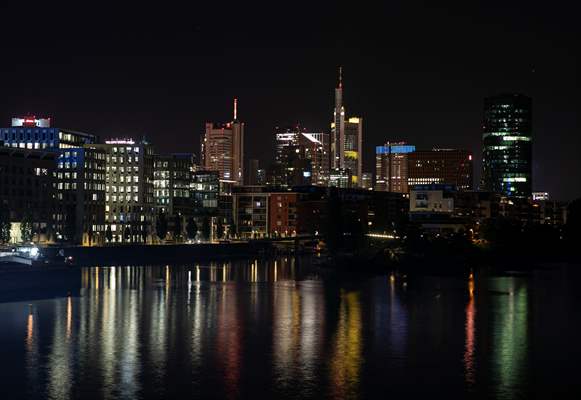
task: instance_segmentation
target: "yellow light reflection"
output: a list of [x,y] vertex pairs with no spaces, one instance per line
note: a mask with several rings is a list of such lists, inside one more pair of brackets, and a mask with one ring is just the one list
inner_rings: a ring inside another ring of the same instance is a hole
[[359,384],[362,359],[361,314],[361,308],[358,292],[351,292],[346,294],[342,292],[339,314],[339,318],[337,331],[331,363],[330,374],[331,372],[332,389],[335,395],[333,397],[338,399],[355,397],[359,391]]

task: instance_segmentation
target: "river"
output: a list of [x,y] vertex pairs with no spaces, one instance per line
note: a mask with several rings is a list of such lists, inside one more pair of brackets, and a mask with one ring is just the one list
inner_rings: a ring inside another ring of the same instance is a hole
[[509,399],[516,398],[565,398],[581,392],[577,371],[581,354],[580,294],[577,289],[580,273],[572,266],[537,271],[525,276],[490,276],[479,272],[470,277],[346,275],[315,269],[308,260],[281,257],[276,259],[161,266],[99,266],[82,268],[78,284],[72,294],[46,299],[0,302],[1,399],[71,399],[252,398],[256,399],[353,398],[440,398],[467,397]]

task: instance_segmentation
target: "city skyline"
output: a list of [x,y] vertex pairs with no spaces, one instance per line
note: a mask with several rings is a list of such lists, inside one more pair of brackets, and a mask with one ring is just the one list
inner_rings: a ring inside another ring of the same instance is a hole
[[[351,27],[332,27],[328,11],[343,19],[343,11],[316,8],[304,15],[294,11],[276,21],[261,18],[252,8],[224,10],[224,31],[215,32],[202,10],[190,21],[172,11],[177,23],[166,21],[169,11],[119,9],[115,17],[95,10],[95,15],[75,18],[76,9],[48,8],[31,16],[29,29],[20,32],[11,48],[30,48],[13,62],[2,66],[1,83],[4,93],[0,114],[3,120],[29,112],[54,116],[56,125],[87,131],[103,137],[148,137],[163,154],[185,149],[199,155],[199,139],[206,121],[225,121],[230,118],[232,97],[240,99],[240,118],[246,122],[247,158],[267,161],[273,149],[271,138],[274,127],[300,123],[311,131],[326,130],[332,110],[337,66],[344,66],[345,96],[351,114],[365,118],[363,171],[373,171],[374,147],[388,140],[402,139],[421,148],[442,147],[467,148],[475,153],[475,182],[480,178],[482,106],[483,98],[505,92],[523,93],[533,98],[533,160],[534,191],[550,191],[556,198],[571,199],[581,196],[580,187],[562,183],[554,177],[571,176],[573,181],[581,180],[581,163],[574,150],[579,147],[578,118],[579,101],[573,88],[578,79],[571,23],[555,23],[555,12],[538,9],[533,5],[523,7],[492,5],[486,9],[466,5],[465,19],[458,18],[452,9],[394,5],[390,9],[355,10],[358,17]],[[313,28],[307,32],[288,32],[277,28],[299,16]],[[54,28],[42,31],[33,23],[52,18]],[[142,36],[134,33],[156,19],[155,30]],[[373,27],[377,18],[385,18],[389,27],[384,33]],[[69,21],[76,30],[74,37],[56,22]],[[300,61],[292,63],[269,62],[290,55]],[[413,28],[423,24],[431,35],[419,35]],[[495,57],[487,57],[479,50],[494,47]],[[418,22],[405,27],[403,21],[412,15]],[[237,66],[224,62],[233,58],[245,60]],[[236,15],[245,20],[244,26],[235,27]],[[102,18],[110,22],[106,33],[101,28]],[[558,152],[549,150],[554,142],[562,144]],[[6,13],[21,11],[4,5]],[[7,21],[8,31],[16,26],[14,21]]]

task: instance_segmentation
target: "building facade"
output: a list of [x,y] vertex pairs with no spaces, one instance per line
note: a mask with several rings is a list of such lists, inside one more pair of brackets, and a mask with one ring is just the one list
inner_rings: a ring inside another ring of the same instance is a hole
[[297,215],[298,210],[297,206],[299,193],[289,192],[275,192],[269,194],[269,226],[268,233],[275,236],[282,237],[286,237],[295,236],[297,233],[297,227],[298,219]]
[[8,128],[0,128],[0,140],[8,147],[21,149],[55,151],[58,155],[58,169],[56,176],[55,186],[57,202],[53,218],[55,240],[79,244],[99,244],[102,240],[103,199],[104,195],[103,189],[102,173],[99,169],[103,167],[100,152],[91,146],[97,142],[97,137],[90,134],[51,126],[51,118],[38,118],[34,116],[12,117],[12,126]]
[[0,211],[2,219],[11,224],[10,241],[14,243],[22,241],[21,226],[23,222],[30,223],[32,240],[36,242],[51,242],[54,238],[53,216],[56,208],[55,175],[58,153],[46,151],[21,149],[6,147],[0,147]]
[[137,243],[150,241],[154,232],[153,222],[155,214],[154,183],[154,158],[152,145],[144,141],[138,142],[132,139],[115,139],[93,146],[106,152],[106,170],[105,219],[107,226],[106,236],[111,237],[113,243]]
[[244,124],[237,119],[237,101],[235,98],[234,103],[234,116],[233,121],[224,124],[206,123],[205,132],[201,141],[201,166],[206,170],[218,171],[220,175],[220,180],[226,181],[230,181],[237,185],[242,185],[244,177]]
[[194,206],[193,193],[193,175],[195,171],[195,158],[193,154],[189,153],[176,153],[168,155],[154,155],[154,176],[153,180],[154,190],[154,198],[157,209],[171,216],[180,215],[187,217],[193,215]]
[[408,145],[404,142],[388,142],[382,146],[376,146],[376,177],[375,190],[402,193],[408,193],[408,160],[409,154],[415,152],[415,146]]
[[418,150],[408,153],[408,186],[427,184],[450,184],[455,186],[459,190],[473,190],[473,157],[471,152],[466,150],[446,149],[433,149],[431,150]]
[[481,190],[501,193],[510,197],[530,197],[532,190],[532,102],[531,98],[520,94],[503,94],[497,96],[486,98],[484,102],[483,135],[483,157]]

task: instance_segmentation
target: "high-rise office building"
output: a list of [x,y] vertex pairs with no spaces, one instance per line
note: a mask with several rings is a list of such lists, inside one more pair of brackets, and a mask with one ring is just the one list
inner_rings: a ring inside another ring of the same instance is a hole
[[519,94],[502,94],[484,99],[483,135],[483,157],[481,190],[494,192],[516,197],[530,197],[532,189],[532,98]]
[[448,149],[435,149],[430,150],[417,150],[408,154],[408,186],[431,184],[444,184],[453,185],[459,190],[473,190],[473,157],[471,152],[466,150]]
[[375,190],[402,193],[408,193],[408,155],[415,151],[415,146],[408,145],[404,142],[388,142],[382,146],[376,146],[376,179]]
[[277,186],[288,187],[302,185],[326,185],[328,181],[329,169],[329,135],[321,132],[308,132],[298,126],[284,130],[277,129],[275,136],[275,162],[271,170],[270,183],[273,186]]
[[335,100],[334,117],[331,126],[331,131],[332,139],[331,144],[332,168],[337,169],[348,169],[351,176],[350,186],[355,187],[359,187],[362,176],[362,156],[363,152],[362,141],[362,129],[363,119],[360,117],[353,117],[347,118],[345,108],[343,104],[343,93],[342,68],[339,68],[339,83],[335,91]]
[[155,212],[154,187],[153,183],[154,159],[152,146],[145,141],[137,142],[132,139],[114,139],[93,146],[104,150],[106,154],[106,175],[105,218],[107,225],[107,231],[110,231],[114,242],[146,242],[153,234],[153,219]]
[[220,180],[225,181],[229,181],[236,185],[243,185],[244,173],[244,124],[237,119],[237,99],[234,99],[234,113],[232,121],[224,124],[206,123],[205,133],[201,141],[201,166],[206,170],[219,171]]

